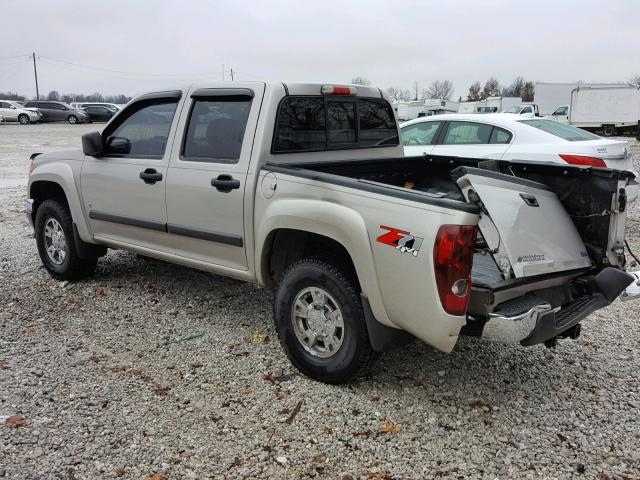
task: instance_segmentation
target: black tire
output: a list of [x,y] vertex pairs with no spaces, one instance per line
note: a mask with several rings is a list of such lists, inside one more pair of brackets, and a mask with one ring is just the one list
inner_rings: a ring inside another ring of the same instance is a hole
[[69,124],[76,124],[78,123],[78,119],[77,116],[73,115],[69,115],[68,119],[67,120]]
[[603,127],[603,132],[604,136],[615,136],[617,133],[617,131],[615,127],[611,125],[607,125]]
[[30,120],[28,115],[26,114],[20,114],[18,117],[18,122],[23,125],[27,125],[30,124]]
[[[372,349],[370,343],[357,283],[335,266],[323,260],[308,258],[294,263],[284,272],[276,293],[274,308],[274,317],[276,329],[282,347],[293,365],[306,375],[322,382],[336,384],[347,382],[366,371],[377,355]],[[327,358],[322,358],[309,353],[295,335],[292,315],[293,305],[298,294],[310,287],[319,287],[331,295],[341,310],[344,327],[342,344],[333,355]]]
[[[43,264],[52,277],[59,280],[79,280],[92,274],[95,270],[98,258],[83,259],[78,257],[73,232],[73,222],[69,209],[65,203],[57,199],[50,199],[42,202],[37,209],[34,225],[38,252]],[[44,229],[49,219],[53,219],[59,223],[64,234],[66,246],[66,254],[64,260],[60,263],[56,263],[47,252]]]

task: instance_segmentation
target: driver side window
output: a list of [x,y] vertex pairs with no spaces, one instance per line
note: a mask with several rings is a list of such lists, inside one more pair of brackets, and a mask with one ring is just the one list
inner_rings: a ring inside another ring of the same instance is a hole
[[107,133],[106,137],[104,154],[110,156],[120,156],[154,158],[162,158],[165,152],[169,132],[177,105],[175,101],[171,102],[144,104],[132,113],[112,131]]

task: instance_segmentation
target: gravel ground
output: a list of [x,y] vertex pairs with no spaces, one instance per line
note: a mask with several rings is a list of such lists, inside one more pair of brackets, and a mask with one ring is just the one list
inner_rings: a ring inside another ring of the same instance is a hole
[[[463,337],[452,354],[439,353],[421,343],[384,355],[371,376],[339,388],[318,383],[299,375],[288,363],[275,338],[271,315],[272,293],[256,286],[115,251],[101,259],[96,277],[72,284],[52,280],[42,267],[22,211],[25,195],[23,186],[29,153],[79,146],[79,135],[96,127],[64,125],[0,126],[0,364],[0,478],[33,479],[335,478],[339,479],[496,478],[640,478],[640,348],[640,305],[615,303],[587,319],[579,341],[562,341],[557,350],[497,345]],[[631,214],[628,235],[639,252],[640,210],[636,204]],[[640,150],[632,138],[637,160]]]

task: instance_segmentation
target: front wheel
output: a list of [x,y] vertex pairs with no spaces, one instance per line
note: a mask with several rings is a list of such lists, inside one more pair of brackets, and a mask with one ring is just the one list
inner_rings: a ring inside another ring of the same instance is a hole
[[51,276],[59,280],[77,280],[91,275],[95,270],[97,263],[97,258],[80,259],[76,252],[72,218],[67,205],[59,201],[50,199],[45,201],[38,207],[34,224],[38,252],[43,264]]
[[78,123],[78,118],[74,115],[70,115],[67,120],[69,124],[74,124]]
[[369,341],[361,300],[354,282],[338,268],[322,260],[316,259],[303,259],[291,265],[284,273],[276,294],[274,313],[276,328],[281,345],[293,365],[306,375],[319,381],[335,384],[347,382],[366,370],[375,357]]
[[30,119],[29,119],[28,115],[24,114],[20,114],[18,118],[19,123],[23,125],[26,125],[30,123]]

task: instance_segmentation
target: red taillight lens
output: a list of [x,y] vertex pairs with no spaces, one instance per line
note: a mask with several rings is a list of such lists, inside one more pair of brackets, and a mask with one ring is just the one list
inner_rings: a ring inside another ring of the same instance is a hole
[[598,167],[602,167],[606,168],[606,164],[601,158],[580,155],[560,154],[558,155],[567,163],[573,165],[587,166]]
[[321,88],[321,93],[327,95],[357,95],[357,91],[355,87],[348,87],[329,85],[323,85]]
[[434,265],[437,287],[441,303],[446,312],[452,315],[465,315],[466,313],[471,292],[471,271],[477,231],[476,226],[460,225],[442,225],[438,232],[434,248]]

